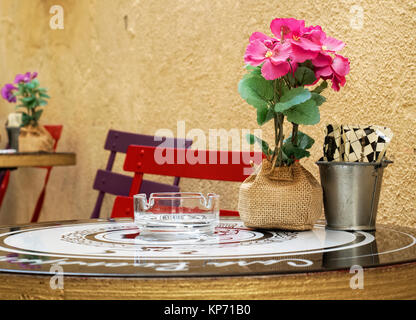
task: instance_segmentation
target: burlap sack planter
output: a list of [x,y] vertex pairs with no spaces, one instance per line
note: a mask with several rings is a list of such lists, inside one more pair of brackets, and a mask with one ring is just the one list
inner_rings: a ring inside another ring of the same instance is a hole
[[304,167],[297,163],[289,167],[280,167],[272,169],[272,165],[268,160],[263,160],[261,167],[257,168],[256,172],[247,178],[240,187],[238,208],[241,219],[247,227],[263,229],[302,230],[310,230],[322,214],[323,200],[322,190],[318,181]]
[[50,133],[42,126],[38,125],[39,126],[33,126],[30,125],[20,128],[20,132],[19,136],[18,143],[19,152],[52,152],[53,150],[54,140]]

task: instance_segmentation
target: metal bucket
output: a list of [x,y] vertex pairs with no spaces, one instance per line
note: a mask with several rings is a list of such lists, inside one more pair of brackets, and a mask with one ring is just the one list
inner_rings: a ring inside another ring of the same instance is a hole
[[328,229],[341,230],[376,230],[376,218],[384,168],[389,164],[394,162],[385,160],[379,163],[349,162],[335,162],[317,161],[319,167],[324,199],[323,198],[325,215]]

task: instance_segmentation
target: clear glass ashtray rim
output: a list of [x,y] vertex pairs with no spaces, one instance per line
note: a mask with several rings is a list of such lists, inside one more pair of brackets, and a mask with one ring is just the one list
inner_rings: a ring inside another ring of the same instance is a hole
[[149,200],[154,199],[161,200],[159,199],[165,200],[174,199],[172,200],[183,199],[200,199],[217,198],[221,197],[217,194],[213,193],[209,193],[205,196],[203,193],[197,192],[158,192],[154,193],[151,193],[148,199],[147,197],[148,196],[144,193],[137,194],[133,196],[136,199],[142,199]]

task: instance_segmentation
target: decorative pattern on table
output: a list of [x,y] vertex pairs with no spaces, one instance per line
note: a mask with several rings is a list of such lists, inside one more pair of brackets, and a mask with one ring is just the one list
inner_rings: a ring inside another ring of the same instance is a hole
[[50,266],[55,263],[62,265],[66,274],[139,276],[257,274],[298,272],[303,270],[314,271],[344,268],[354,264],[367,265],[377,265],[383,255],[402,258],[410,253],[416,260],[415,237],[411,234],[381,227],[380,235],[384,233],[389,239],[393,233],[399,244],[389,242],[381,246],[383,253],[377,249],[374,233],[362,232],[349,232],[328,230],[321,224],[317,224],[312,231],[301,232],[254,230],[245,227],[240,220],[226,219],[217,224],[215,235],[196,238],[154,238],[153,234],[142,234],[135,224],[129,221],[101,221],[94,223],[74,223],[65,225],[37,226],[9,229],[0,233],[0,271],[34,273],[49,273]]

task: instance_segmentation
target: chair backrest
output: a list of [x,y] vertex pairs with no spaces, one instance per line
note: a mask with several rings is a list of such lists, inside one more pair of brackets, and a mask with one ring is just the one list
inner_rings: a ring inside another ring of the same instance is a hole
[[51,135],[55,142],[54,143],[53,150],[55,151],[57,147],[58,142],[61,136],[63,128],[63,125],[44,125],[44,127]]
[[[144,174],[152,174],[166,176],[176,176],[189,178],[226,181],[243,182],[253,171],[251,160],[255,163],[260,163],[263,157],[261,153],[229,151],[215,151],[165,148],[167,149],[144,146],[131,145],[128,149],[124,165],[124,171],[134,172],[134,176],[128,196],[118,196],[115,200],[111,217],[133,217],[133,195],[140,193]],[[221,215],[238,215],[238,212],[229,210],[221,210]]]
[[[110,153],[105,170],[98,170],[94,181],[93,188],[99,192],[94,209],[90,218],[98,218],[100,214],[105,192],[116,196],[123,195],[128,195],[133,178],[119,173],[112,172],[113,167],[117,153],[126,153],[129,145],[139,145],[152,146],[156,147],[162,144],[174,148],[178,147],[188,149],[192,144],[192,140],[186,139],[163,137],[158,137],[115,130],[109,130],[105,144],[103,149],[111,151]],[[148,194],[155,192],[178,192],[179,177],[175,177],[174,181],[172,185],[160,183],[144,180],[140,192]]]

